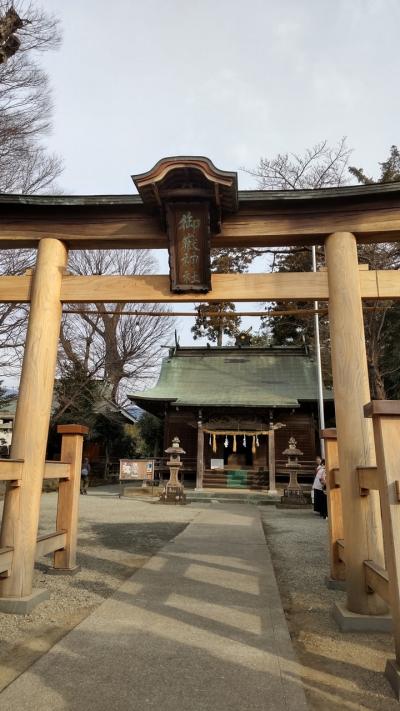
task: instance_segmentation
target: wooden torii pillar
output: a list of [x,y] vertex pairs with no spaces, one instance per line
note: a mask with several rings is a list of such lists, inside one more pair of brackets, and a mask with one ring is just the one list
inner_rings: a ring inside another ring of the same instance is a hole
[[43,597],[43,590],[33,594],[32,585],[44,467],[52,400],[62,308],[60,299],[62,278],[67,264],[67,249],[62,242],[54,238],[42,238],[39,243],[36,265],[32,284],[30,313],[11,451],[11,458],[23,460],[21,486],[7,486],[0,540],[0,547],[10,547],[14,549],[11,576],[0,580],[0,611],[2,598],[20,599],[23,606],[36,594],[39,602]]
[[[349,629],[348,619],[352,614],[376,616],[386,613],[387,607],[381,598],[367,590],[363,564],[364,560],[373,560],[384,568],[383,540],[379,498],[378,492],[372,490],[367,497],[361,497],[356,467],[375,464],[374,440],[371,422],[364,418],[363,408],[370,398],[356,239],[353,234],[346,232],[330,234],[325,243],[329,289],[329,307],[332,365],[341,482],[346,565],[347,608],[336,607],[335,616],[342,630]],[[365,622],[367,630],[368,622],[367,617]]]

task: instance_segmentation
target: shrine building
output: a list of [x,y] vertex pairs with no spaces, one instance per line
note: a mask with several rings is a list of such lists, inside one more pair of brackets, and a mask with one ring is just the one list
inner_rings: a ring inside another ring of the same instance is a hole
[[[276,479],[287,481],[284,452],[290,437],[294,437],[303,455],[301,459],[303,472],[313,474],[315,457],[319,452],[317,367],[315,362],[302,347],[250,347],[173,347],[163,360],[158,382],[153,388],[131,394],[130,399],[143,409],[164,420],[164,450],[177,435],[185,452],[185,482],[196,481],[196,488],[251,488],[276,490]],[[326,417],[333,417],[333,392],[325,388],[324,395]]]

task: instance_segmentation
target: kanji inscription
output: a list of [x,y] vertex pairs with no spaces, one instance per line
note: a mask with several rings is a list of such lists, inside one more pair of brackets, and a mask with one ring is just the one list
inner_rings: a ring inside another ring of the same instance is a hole
[[167,207],[167,218],[169,241],[170,271],[171,281],[171,290],[177,292],[207,292],[211,289],[210,257],[209,203],[170,203]]

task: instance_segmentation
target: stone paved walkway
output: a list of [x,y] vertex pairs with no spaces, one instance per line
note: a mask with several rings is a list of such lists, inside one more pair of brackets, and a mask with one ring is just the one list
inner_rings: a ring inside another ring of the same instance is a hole
[[208,505],[198,514],[193,522],[125,583],[118,591],[0,694],[0,711],[65,711],[153,711],[281,711],[304,711],[306,703],[272,568],[261,525],[259,511],[253,505]]

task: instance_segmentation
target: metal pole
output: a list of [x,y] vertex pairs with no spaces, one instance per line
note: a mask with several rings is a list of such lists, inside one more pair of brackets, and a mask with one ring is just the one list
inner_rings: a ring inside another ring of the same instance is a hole
[[[314,321],[315,349],[317,368],[318,390],[318,405],[319,427],[320,431],[325,429],[324,404],[323,393],[322,367],[321,362],[320,341],[318,307],[318,301],[314,301],[314,308],[316,312],[314,316]],[[316,253],[316,248],[314,244],[312,247],[312,260],[313,272],[317,272]],[[325,459],[325,444],[324,439],[320,437],[320,444],[321,456]]]

